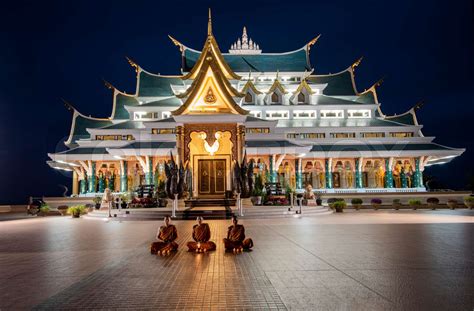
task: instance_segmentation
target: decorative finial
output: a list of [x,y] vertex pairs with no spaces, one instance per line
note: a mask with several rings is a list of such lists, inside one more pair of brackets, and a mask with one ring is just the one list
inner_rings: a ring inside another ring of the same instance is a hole
[[116,88],[110,83],[104,79],[102,79],[106,87],[111,90],[115,90]]
[[174,38],[170,35],[168,35],[169,39],[173,42],[174,45],[179,47],[180,48],[180,52],[183,52],[184,50],[184,45],[180,42]]
[[386,77],[382,77],[382,78],[378,80],[378,81],[374,83],[372,87],[379,87],[383,82],[385,78]]
[[351,66],[351,67],[354,72],[355,68],[355,67],[359,66],[359,65],[363,59],[363,56],[362,56],[354,62]]
[[279,69],[277,69],[276,77],[276,81],[280,80],[279,79]]
[[63,98],[60,98],[62,102],[63,102],[65,106],[68,111],[73,112],[76,110],[68,101]]
[[133,61],[133,60],[126,56],[126,58],[128,62],[131,66],[135,68],[135,72],[138,73],[140,68],[138,64]]
[[416,103],[413,107],[414,110],[418,110],[424,106],[425,104],[425,100],[424,99],[420,100],[417,104]]
[[321,35],[320,33],[318,36],[317,36],[307,43],[308,52],[310,50],[312,45],[313,45],[317,42]]
[[211,8],[209,8],[208,15],[208,36],[212,36],[212,21]]

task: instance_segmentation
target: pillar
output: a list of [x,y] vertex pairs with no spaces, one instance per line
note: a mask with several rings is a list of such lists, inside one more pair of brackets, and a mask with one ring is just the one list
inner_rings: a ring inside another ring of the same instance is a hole
[[327,158],[326,160],[325,158],[325,162],[326,180],[326,188],[329,189],[333,188],[332,181],[332,158]]
[[146,170],[145,176],[146,184],[151,185],[149,184],[153,184],[153,164],[152,160],[150,156],[146,156],[146,163],[145,161],[147,168],[147,172]]
[[393,158],[388,158],[390,159],[385,159],[385,188],[393,188],[393,181],[392,166]]
[[356,188],[363,188],[362,177],[362,167],[363,159],[361,158],[357,158],[355,161],[355,174],[356,184]]
[[419,157],[415,159],[415,170],[413,183],[415,188],[419,188],[423,187],[423,178],[421,168],[421,160]]
[[296,189],[301,189],[303,188],[302,171],[302,160],[303,159],[299,158],[295,160],[295,169]]
[[275,166],[276,164],[276,155],[274,154],[270,156],[270,182],[275,183],[277,180],[277,174]]
[[94,161],[90,161],[89,168],[89,172],[88,179],[89,183],[88,192],[91,193],[95,193],[96,191],[97,180],[96,177],[96,164]]
[[76,171],[73,171],[72,188],[72,193],[73,195],[77,195],[79,191],[78,179],[78,173],[77,175]]
[[407,188],[408,186],[407,178],[405,173],[404,168],[402,168],[400,173],[401,183],[401,187],[403,188]]
[[79,179],[80,189],[80,194],[85,194],[87,191],[87,182],[84,178],[80,180]]
[[245,136],[246,131],[245,126],[241,125],[237,125],[237,135],[236,139],[237,147],[237,160],[240,164],[242,161],[244,156]]
[[120,173],[121,173],[120,178],[120,191],[123,192],[127,192],[128,190],[128,181],[127,172],[128,170],[127,165],[127,161],[121,160],[120,163],[121,170]]
[[184,143],[185,145],[184,138],[184,126],[177,126],[176,129],[176,142],[177,154],[179,158],[179,159],[183,161],[183,163],[186,162],[185,156],[185,152]]

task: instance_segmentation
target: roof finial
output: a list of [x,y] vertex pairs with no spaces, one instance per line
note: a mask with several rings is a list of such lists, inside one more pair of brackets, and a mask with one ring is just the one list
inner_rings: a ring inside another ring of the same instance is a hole
[[211,36],[212,34],[212,21],[211,8],[209,8],[208,15],[208,36]]
[[414,111],[418,110],[424,106],[425,102],[425,100],[424,99],[420,100],[417,104],[414,105],[412,109],[416,110]]

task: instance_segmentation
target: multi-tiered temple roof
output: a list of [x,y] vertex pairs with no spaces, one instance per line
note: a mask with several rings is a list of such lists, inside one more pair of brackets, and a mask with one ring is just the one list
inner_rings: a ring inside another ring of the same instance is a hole
[[[355,84],[355,69],[362,62],[360,58],[341,72],[330,74],[316,74],[310,62],[310,50],[318,39],[319,35],[297,50],[280,53],[267,53],[254,41],[248,38],[245,27],[242,36],[231,47],[228,53],[222,53],[212,32],[212,25],[209,21],[207,38],[202,51],[193,49],[171,37],[172,42],[179,48],[182,60],[181,74],[170,76],[151,73],[130,59],[129,63],[135,69],[137,78],[135,94],[126,94],[110,84],[106,83],[113,93],[112,114],[106,119],[87,117],[68,104],[73,113],[72,126],[66,144],[70,150],[50,155],[54,163],[74,159],[74,155],[87,155],[93,147],[97,153],[113,156],[120,153],[116,150],[163,149],[163,153],[174,150],[175,134],[170,130],[178,124],[173,116],[189,113],[210,113],[200,108],[198,101],[214,100],[223,102],[218,111],[232,114],[247,115],[244,122],[247,129],[246,145],[248,153],[260,153],[263,149],[273,151],[290,147],[307,156],[351,155],[355,152],[387,155],[395,152],[399,155],[425,156],[426,164],[444,163],[462,153],[464,149],[455,149],[439,145],[433,142],[434,137],[423,136],[416,115],[417,105],[400,115],[388,116],[383,113],[376,93],[381,80],[360,93]],[[206,93],[206,84],[211,74],[220,94]]]

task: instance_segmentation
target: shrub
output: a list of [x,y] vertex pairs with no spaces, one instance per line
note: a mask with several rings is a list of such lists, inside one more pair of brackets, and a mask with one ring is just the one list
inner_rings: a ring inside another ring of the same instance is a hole
[[382,200],[378,198],[375,198],[371,199],[371,204],[375,205],[379,205],[382,204]]
[[428,204],[432,204],[436,205],[439,204],[439,199],[437,198],[431,197],[433,198],[428,198],[427,201]]
[[42,204],[40,208],[40,212],[46,214],[50,211],[50,209],[49,205],[45,204]]
[[416,199],[411,199],[408,201],[409,205],[414,206],[418,206],[422,204],[421,201],[422,200]]
[[468,196],[464,197],[464,202],[470,203],[474,203],[474,196]]
[[93,202],[96,204],[100,204],[102,202],[102,198],[100,196],[96,196],[93,198]]
[[332,202],[332,207],[335,208],[339,208],[343,209],[346,208],[347,205],[345,201],[343,200],[341,201],[337,201],[333,203]]
[[344,201],[344,199],[342,198],[329,198],[327,201],[328,205],[330,205],[338,201]]
[[351,204],[354,205],[361,205],[363,202],[363,200],[359,198],[355,198],[351,200]]
[[87,209],[86,206],[82,205],[78,205],[76,206],[72,206],[68,208],[67,213],[68,214],[75,216],[79,216],[87,213]]
[[454,199],[450,199],[447,201],[447,205],[452,209],[455,209],[458,205],[458,201]]
[[399,199],[393,199],[392,203],[394,204],[392,205],[401,205],[401,200]]

